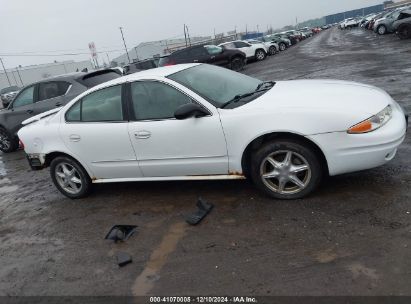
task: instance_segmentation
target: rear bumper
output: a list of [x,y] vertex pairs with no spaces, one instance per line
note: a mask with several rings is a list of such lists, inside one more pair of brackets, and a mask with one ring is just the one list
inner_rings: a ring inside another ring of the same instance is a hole
[[26,154],[26,158],[32,170],[39,170],[44,168],[45,166],[45,155],[43,154]]
[[407,126],[407,119],[401,111],[395,111],[391,120],[385,125],[379,129],[369,133],[361,134],[349,134],[346,132],[337,132],[325,134],[320,134],[307,137],[318,145],[323,152],[327,160],[329,172],[330,176],[374,168],[385,164],[392,160],[395,156],[398,148],[405,138]]

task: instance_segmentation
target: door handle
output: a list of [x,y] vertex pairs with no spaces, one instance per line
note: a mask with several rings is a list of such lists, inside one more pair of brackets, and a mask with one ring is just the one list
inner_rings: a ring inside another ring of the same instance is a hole
[[27,110],[26,113],[28,114],[32,114],[33,112],[33,110]]
[[69,136],[69,140],[72,142],[78,142],[82,139],[81,138],[79,135],[73,134]]
[[62,105],[62,103],[60,102],[58,102],[54,105],[57,107],[63,106]]
[[196,63],[200,61],[196,59],[192,61]]
[[216,56],[212,56],[211,59],[215,59]]
[[138,139],[147,139],[151,137],[151,132],[147,131],[138,131],[133,135]]

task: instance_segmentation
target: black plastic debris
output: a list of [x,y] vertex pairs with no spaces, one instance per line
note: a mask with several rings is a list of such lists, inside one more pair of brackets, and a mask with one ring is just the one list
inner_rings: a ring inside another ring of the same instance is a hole
[[122,241],[126,241],[135,231],[137,227],[138,226],[130,225],[116,225],[112,227],[108,233],[105,238],[106,239],[114,240],[115,242]]
[[187,215],[185,219],[187,223],[191,225],[195,225],[199,224],[204,217],[213,209],[214,205],[206,201],[201,198],[199,198],[196,205],[197,205],[198,209],[195,213],[188,215]]
[[122,267],[132,262],[132,259],[130,255],[124,252],[118,252],[117,255],[117,262],[120,267]]

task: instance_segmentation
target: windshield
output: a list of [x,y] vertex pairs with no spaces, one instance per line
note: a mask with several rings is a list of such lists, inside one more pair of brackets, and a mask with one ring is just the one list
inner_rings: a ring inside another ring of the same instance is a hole
[[19,87],[15,86],[13,86],[11,87],[3,88],[0,92],[0,94],[4,94],[12,92],[19,91]]
[[238,95],[246,94],[255,91],[258,86],[261,82],[260,80],[224,68],[203,64],[176,73],[167,77],[181,84],[192,90],[210,102],[210,103],[219,108]]

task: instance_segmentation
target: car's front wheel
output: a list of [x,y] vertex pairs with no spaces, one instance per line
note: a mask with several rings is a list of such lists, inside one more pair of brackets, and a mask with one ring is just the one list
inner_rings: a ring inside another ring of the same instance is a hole
[[387,30],[386,26],[384,25],[380,25],[377,29],[377,31],[379,35],[383,35],[386,34]]
[[276,54],[277,50],[275,46],[271,46],[269,49],[269,54],[272,56]]
[[256,186],[272,197],[279,199],[299,199],[304,197],[313,191],[319,184],[321,180],[323,170],[319,159],[315,152],[304,144],[297,141],[287,140],[281,140],[267,143],[255,152],[252,158],[251,171],[252,178]]
[[19,147],[19,142],[17,137],[11,135],[5,128],[1,127],[0,128],[0,150],[4,153],[10,153],[16,151]]
[[68,197],[72,199],[76,199],[84,197],[88,195],[91,189],[92,184],[89,176],[87,172],[78,162],[73,159],[69,157],[64,156],[60,156],[52,160],[50,167],[50,174],[53,182],[57,189],[63,194]]
[[279,45],[280,51],[284,51],[286,48],[287,47],[285,43],[283,42],[282,41]]

